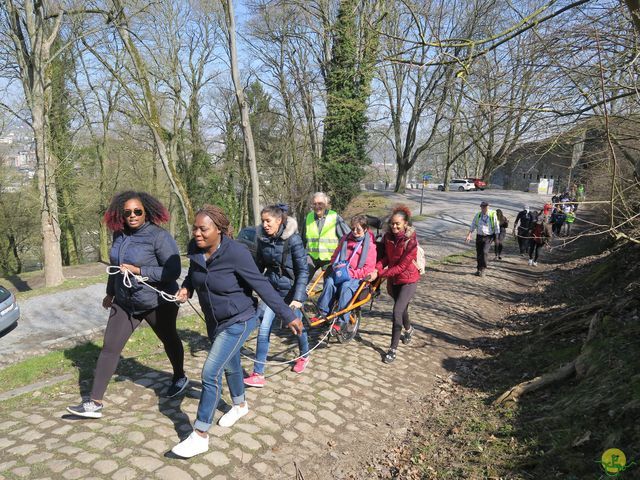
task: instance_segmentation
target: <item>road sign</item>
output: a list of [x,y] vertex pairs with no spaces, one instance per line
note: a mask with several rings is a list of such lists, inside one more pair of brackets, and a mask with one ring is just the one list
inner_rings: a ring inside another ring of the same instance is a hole
[[424,173],[426,174],[423,174],[423,181],[428,181],[432,179],[432,174],[428,173]]

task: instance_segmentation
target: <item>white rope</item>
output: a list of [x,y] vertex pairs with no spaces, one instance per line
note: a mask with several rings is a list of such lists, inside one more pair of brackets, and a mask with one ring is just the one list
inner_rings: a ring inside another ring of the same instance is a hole
[[[337,316],[332,322],[327,331],[324,335],[317,343],[313,348],[309,349],[307,353],[299,355],[299,356],[289,360],[281,362],[267,361],[259,361],[240,352],[241,356],[255,363],[258,363],[264,365],[270,365],[277,366],[286,365],[296,361],[306,355],[307,356],[321,345],[330,334],[333,327],[337,319]],[[189,302],[188,302],[191,307],[194,311],[202,320],[206,322],[204,318],[196,308]]]
[[132,277],[139,283],[144,285],[158,293],[164,300],[176,303],[180,306],[180,304],[176,296],[160,290],[147,283],[148,277],[137,275],[130,271],[129,269],[116,266],[107,266],[106,270],[109,275],[115,275],[119,273],[123,274],[123,285],[128,288],[132,288],[131,277]]
[[259,361],[242,353],[240,353],[241,356],[255,363],[263,365],[270,365],[277,366],[286,365],[296,361],[303,357],[307,356],[321,345],[330,334],[337,319],[337,316],[332,322],[324,336],[319,340],[317,344],[306,353],[287,361],[280,362],[266,361]]
[[[180,307],[181,304],[175,295],[172,295],[157,289],[148,283],[148,277],[144,277],[140,275],[135,274],[126,268],[122,269],[117,266],[109,266],[105,269],[109,275],[115,275],[119,273],[123,274],[123,283],[125,287],[132,288],[131,278],[133,278],[138,282],[157,292],[161,297],[167,301],[177,303]],[[337,319],[336,316],[323,337],[319,340],[317,344],[306,353],[287,361],[280,362],[266,361],[265,362],[259,361],[244,354],[240,353],[241,356],[254,362],[264,365],[268,365],[279,366],[289,364],[307,356],[321,345],[330,334]],[[191,307],[194,311],[203,321],[205,320],[192,304],[188,302]]]

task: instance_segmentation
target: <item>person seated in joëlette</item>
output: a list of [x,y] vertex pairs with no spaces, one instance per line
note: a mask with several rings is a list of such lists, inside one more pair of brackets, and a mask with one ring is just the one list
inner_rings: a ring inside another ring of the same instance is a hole
[[[362,280],[375,270],[376,260],[376,244],[368,225],[367,216],[359,214],[354,216],[350,221],[351,232],[342,237],[330,260],[331,268],[325,273],[323,289],[317,303],[318,315],[309,321],[313,325],[322,322],[322,318],[326,317],[330,312],[333,305],[337,302],[338,311],[346,308],[357,290]],[[345,313],[334,323],[333,328],[339,332],[349,324],[349,313]]]

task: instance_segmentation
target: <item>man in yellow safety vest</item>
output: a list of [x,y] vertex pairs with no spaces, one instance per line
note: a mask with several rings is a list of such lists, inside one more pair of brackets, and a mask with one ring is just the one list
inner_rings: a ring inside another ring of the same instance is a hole
[[331,257],[338,244],[339,239],[344,235],[350,232],[350,229],[341,217],[334,211],[330,209],[330,201],[328,196],[322,192],[315,192],[311,198],[311,205],[312,211],[307,214],[305,220],[303,229],[301,235],[306,247],[309,259],[310,274],[309,278],[312,279],[316,271],[329,263]]

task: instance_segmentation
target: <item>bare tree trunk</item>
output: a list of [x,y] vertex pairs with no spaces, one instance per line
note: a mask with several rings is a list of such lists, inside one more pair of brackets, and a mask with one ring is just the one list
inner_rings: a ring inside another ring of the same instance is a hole
[[[102,216],[107,209],[108,208],[105,191],[106,187],[105,182],[106,175],[105,171],[105,167],[107,159],[104,144],[98,144],[96,148],[100,170],[99,193],[100,197],[99,212]],[[109,242],[109,236],[106,224],[102,218],[100,218],[99,227],[99,260],[104,263],[110,263],[108,240]],[[103,141],[106,142],[106,130],[102,137]]]
[[17,243],[14,235],[9,233],[8,237],[9,247],[13,255],[16,262],[16,266],[15,273],[19,275],[22,271],[23,267],[22,261],[19,255]]
[[396,184],[394,191],[397,193],[404,193],[405,191],[408,172],[408,167],[406,163],[401,164],[397,164]]
[[60,228],[58,220],[58,202],[55,181],[56,164],[54,156],[50,155],[46,144],[45,121],[45,102],[43,89],[36,87],[32,91],[32,117],[37,163],[37,171],[38,189],[40,196],[42,243],[45,283],[47,287],[60,285],[64,280],[62,269],[62,258],[60,244]]
[[82,42],[91,52],[111,73],[119,82],[128,95],[150,130],[155,144],[157,153],[171,187],[172,192],[177,198],[184,213],[186,233],[189,234],[191,228],[190,224],[193,214],[192,206],[184,186],[176,172],[175,159],[172,155],[171,148],[164,139],[166,132],[162,127],[161,116],[158,101],[154,96],[150,83],[150,77],[147,66],[139,50],[132,39],[128,24],[129,20],[126,15],[121,0],[112,0],[116,11],[115,18],[117,31],[129,55],[141,90],[142,98],[138,101],[138,95],[132,92],[127,83],[122,77],[102,55],[84,41]]
[[42,249],[43,254],[45,283],[46,287],[59,285],[64,281],[60,243],[60,231],[55,177],[56,171],[56,159],[50,152],[48,129],[48,119],[51,91],[49,65],[51,48],[60,30],[63,14],[47,1],[40,2],[26,1],[16,4],[11,0],[4,0],[3,7],[7,13],[9,32],[19,69],[19,74],[31,116],[31,125],[34,135],[37,164],[37,175],[41,217]]
[[249,108],[241,84],[237,54],[233,0],[223,0],[227,26],[227,36],[230,54],[232,79],[234,86],[237,103],[240,111],[243,134],[250,175],[251,187],[251,198],[253,218],[253,222],[258,223],[260,216],[260,192],[255,149],[252,130],[249,118]]

